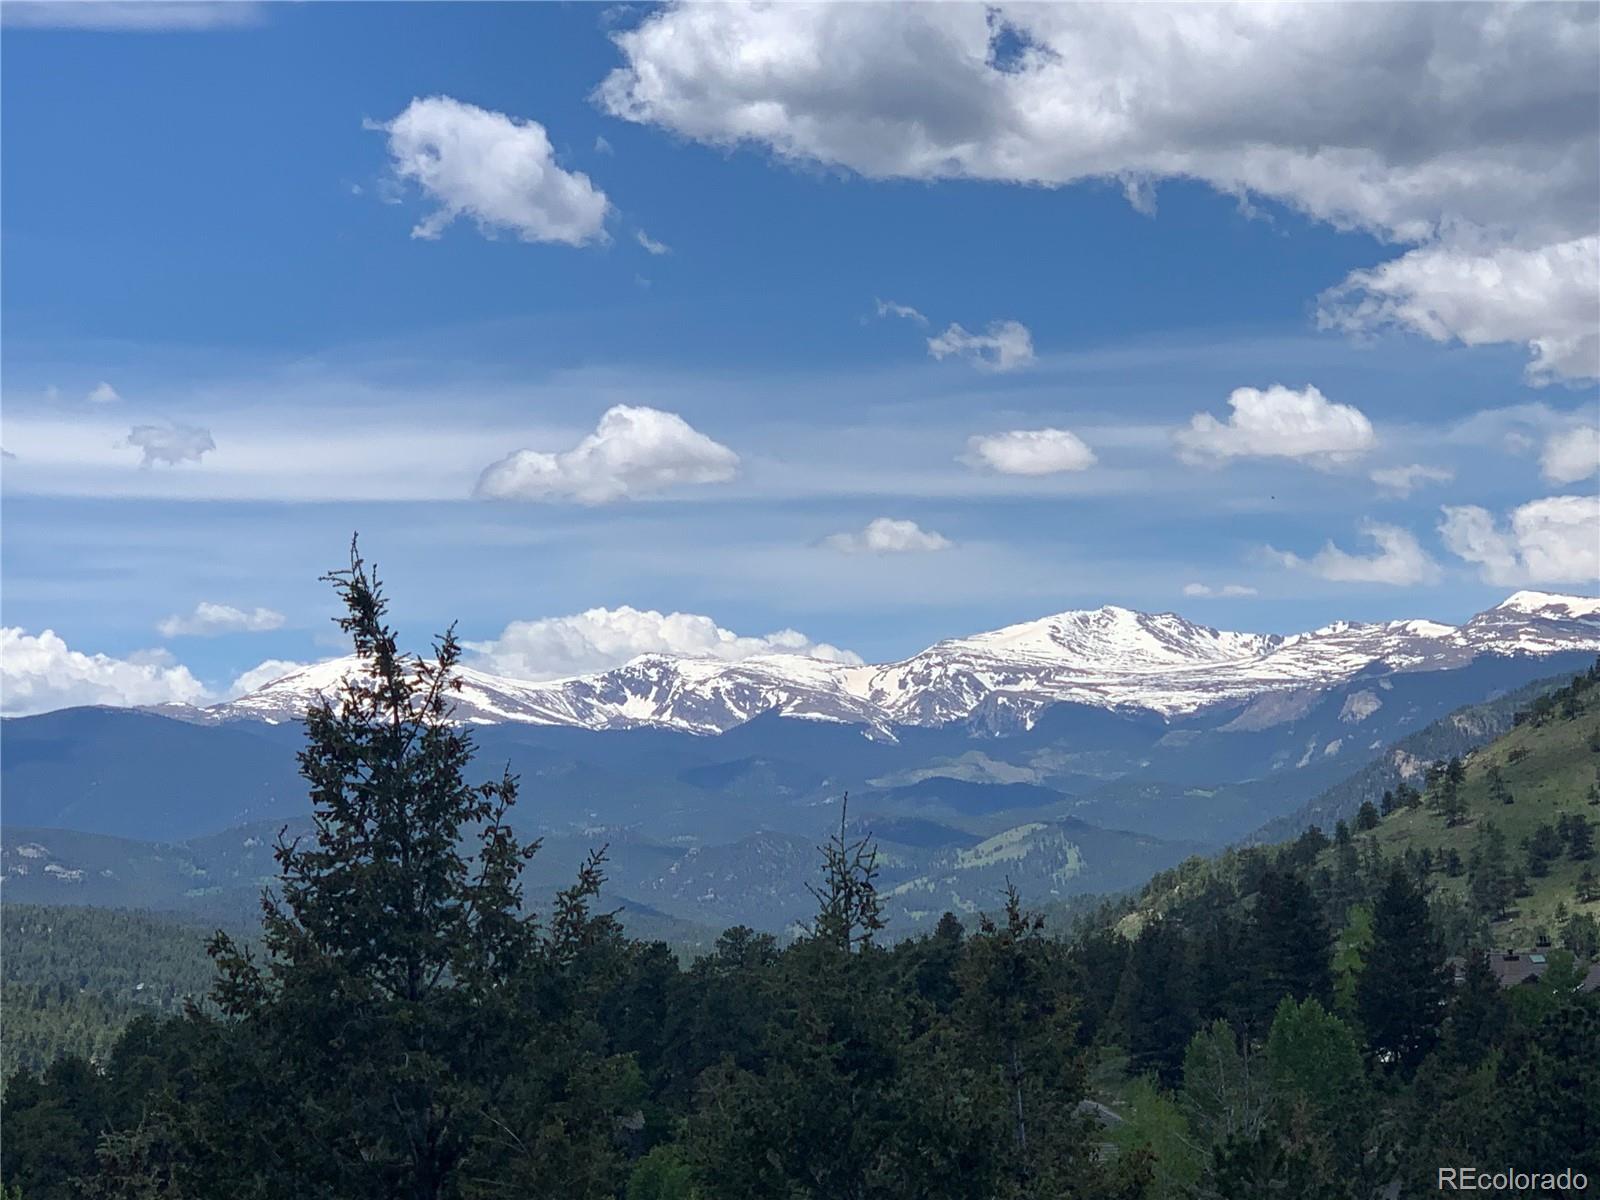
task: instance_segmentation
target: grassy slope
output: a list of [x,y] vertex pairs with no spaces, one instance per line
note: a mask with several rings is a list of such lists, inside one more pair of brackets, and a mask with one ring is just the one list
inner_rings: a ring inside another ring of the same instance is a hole
[[[1600,818],[1600,806],[1589,804],[1588,791],[1600,770],[1600,753],[1590,749],[1590,741],[1600,727],[1600,695],[1591,690],[1584,715],[1570,719],[1555,717],[1539,728],[1525,723],[1465,758],[1466,778],[1461,790],[1469,811],[1465,823],[1450,828],[1442,815],[1425,807],[1398,811],[1381,821],[1374,833],[1385,856],[1402,854],[1405,849],[1431,848],[1437,858],[1454,849],[1466,863],[1484,822],[1491,821],[1504,832],[1513,861],[1520,865],[1526,860],[1520,844],[1541,824],[1555,824],[1563,814],[1578,813],[1593,823]],[[1555,907],[1564,901],[1569,911],[1586,911],[1600,917],[1600,900],[1581,905],[1577,900],[1577,882],[1584,865],[1563,855],[1544,877],[1526,877],[1534,895],[1517,899],[1513,915],[1494,926],[1495,942],[1528,945],[1538,930],[1556,934]],[[1467,874],[1452,878],[1439,871],[1431,879],[1441,894],[1466,895]],[[1488,771],[1497,765],[1514,801],[1508,805],[1490,798]],[[1586,865],[1600,874],[1599,854]]]
[[[1525,863],[1520,841],[1542,823],[1554,824],[1564,812],[1581,812],[1593,822],[1600,819],[1600,807],[1587,804],[1588,786],[1600,776],[1600,754],[1590,750],[1589,739],[1600,724],[1600,685],[1583,693],[1583,714],[1571,719],[1553,715],[1543,724],[1513,724],[1513,713],[1566,686],[1572,675],[1537,682],[1486,704],[1468,706],[1403,740],[1291,819],[1266,827],[1250,844],[1275,854],[1313,820],[1331,834],[1334,819],[1352,818],[1362,799],[1377,800],[1383,789],[1404,780],[1419,786],[1426,758],[1461,753],[1468,772],[1462,793],[1469,807],[1465,824],[1448,828],[1442,815],[1427,808],[1391,813],[1373,833],[1358,833],[1358,842],[1375,836],[1386,858],[1428,846],[1439,858],[1454,847],[1466,864],[1482,823],[1490,819],[1504,832],[1512,865]],[[1196,857],[1154,877],[1135,899],[1108,904],[1095,921],[1113,923],[1125,936],[1134,937],[1149,919],[1192,903],[1220,881],[1237,881],[1242,851],[1235,848],[1210,857]],[[1576,882],[1584,866],[1562,855],[1544,878],[1527,877],[1534,894],[1516,900],[1514,914],[1491,930],[1494,942],[1530,945],[1539,931],[1557,934],[1553,919],[1556,904],[1565,902],[1569,911],[1600,915],[1600,903],[1578,904]],[[1510,806],[1489,800],[1487,771],[1496,764],[1515,800]],[[1468,873],[1450,879],[1440,866],[1429,880],[1443,894],[1461,896],[1467,887]],[[1318,864],[1331,869],[1336,851],[1330,846]],[[1404,775],[1395,764],[1398,750],[1414,773]],[[1599,853],[1590,863],[1600,876]]]

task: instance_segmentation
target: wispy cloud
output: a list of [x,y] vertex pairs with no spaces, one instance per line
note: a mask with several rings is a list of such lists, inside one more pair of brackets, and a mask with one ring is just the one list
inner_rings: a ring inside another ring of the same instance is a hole
[[76,30],[102,32],[202,32],[246,28],[263,23],[266,5],[242,0],[45,0],[7,0],[0,8],[0,25],[22,29]]
[[210,637],[231,633],[259,633],[280,629],[285,623],[285,615],[272,609],[257,607],[247,610],[228,605],[202,601],[189,614],[174,614],[160,621],[157,628],[163,637],[170,638],[184,636]]
[[1373,583],[1395,586],[1409,586],[1436,581],[1440,575],[1439,568],[1411,533],[1397,526],[1369,523],[1364,530],[1365,535],[1377,545],[1377,552],[1366,556],[1349,553],[1330,541],[1308,560],[1294,553],[1268,548],[1268,556],[1290,569],[1304,570],[1323,579],[1338,582]]

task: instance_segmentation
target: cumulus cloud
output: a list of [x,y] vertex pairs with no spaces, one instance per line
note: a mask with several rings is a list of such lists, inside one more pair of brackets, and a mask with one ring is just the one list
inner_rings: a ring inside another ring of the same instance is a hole
[[1012,320],[991,321],[984,334],[972,333],[954,322],[942,333],[927,340],[929,354],[940,360],[952,356],[966,358],[982,369],[1004,372],[1026,367],[1036,361],[1030,331],[1022,323]]
[[152,425],[140,425],[132,428],[124,444],[142,450],[142,466],[148,467],[161,463],[174,466],[184,462],[199,462],[205,453],[216,448],[211,432],[203,428],[181,425],[162,426]]
[[1429,236],[1446,217],[1486,226],[1591,223],[1597,189],[1595,13],[1577,7],[1399,6],[1354,10],[1344,6],[854,5],[670,5],[613,37],[624,61],[597,89],[600,106],[614,115],[715,145],[756,144],[787,158],[836,165],[876,178],[970,178],[1047,186],[1101,178],[1147,197],[1153,180],[1193,177],[1226,194],[1275,198],[1318,218],[1412,241]]
[[163,619],[157,627],[163,637],[194,636],[206,637],[239,632],[266,632],[281,628],[286,620],[282,613],[262,607],[246,610],[227,605],[201,601],[190,614],[174,614]]
[[444,96],[414,99],[393,121],[368,125],[387,134],[392,171],[397,178],[415,182],[438,207],[411,230],[413,238],[434,239],[457,217],[471,217],[486,236],[506,230],[526,242],[551,242],[580,246],[604,239],[609,201],[584,173],[566,171],[557,164],[549,137],[540,123],[481,108]]
[[1454,477],[1453,470],[1417,464],[1376,469],[1370,472],[1370,478],[1385,491],[1400,496],[1408,496],[1416,489],[1427,484],[1450,482]]
[[1540,460],[1542,473],[1549,482],[1560,484],[1572,483],[1588,478],[1600,470],[1600,426],[1579,426],[1553,434],[1547,441]]
[[81,705],[151,705],[165,703],[198,703],[208,699],[205,687],[183,666],[174,664],[163,652],[155,651],[122,659],[72,650],[60,636],[48,629],[35,637],[16,627],[0,628],[0,711],[10,717]]
[[260,23],[264,6],[245,0],[61,0],[10,0],[0,7],[0,23],[7,27],[70,30],[125,32],[196,32],[247,27]]
[[1461,558],[1479,565],[1481,578],[1496,585],[1553,584],[1593,585],[1600,581],[1600,496],[1555,496],[1532,501],[1511,511],[1508,528],[1502,528],[1491,513],[1478,506],[1445,507],[1439,529],[1447,548]]
[[101,381],[85,396],[88,402],[97,404],[112,403],[120,401],[122,397],[109,382]]
[[475,491],[480,498],[522,500],[569,500],[594,505],[656,493],[672,486],[726,482],[735,476],[740,460],[735,452],[692,428],[679,415],[650,408],[618,405],[606,411],[595,430],[570,451],[550,453],[526,449],[515,452],[484,469]]
[[1182,590],[1185,596],[1200,598],[1226,598],[1254,596],[1258,594],[1257,589],[1246,585],[1228,584],[1213,586],[1198,582],[1192,582],[1185,585]]
[[[1429,255],[1349,281],[1356,328],[1387,320],[1435,337],[1528,342],[1539,379],[1590,370],[1594,324],[1569,302],[1593,268],[1559,247],[1595,233],[1594,195],[1600,194],[1600,44],[1592,5],[1223,5],[787,4],[668,5],[613,37],[623,59],[596,91],[602,109],[713,146],[760,146],[787,160],[842,167],[870,178],[973,179],[1052,187],[1093,179],[1118,186],[1136,208],[1153,214],[1160,180],[1198,180],[1252,208],[1257,198],[1275,200],[1336,227],[1366,229],[1390,241],[1426,244]],[[1496,296],[1497,271],[1466,265],[1439,238],[1492,229],[1507,253],[1541,255],[1560,276],[1524,315]]]
[[922,530],[914,521],[881,517],[873,520],[861,531],[836,533],[825,539],[825,544],[844,553],[857,554],[882,554],[938,551],[947,549],[953,544],[939,533]]
[[642,230],[637,230],[635,236],[640,246],[653,256],[659,256],[671,253],[671,248],[665,244],[655,240]]
[[706,616],[679,612],[667,613],[624,606],[615,609],[597,608],[573,615],[510,623],[496,639],[466,644],[474,656],[470,665],[497,674],[538,681],[609,670],[645,653],[734,661],[767,654],[798,654],[838,663],[859,664],[862,660],[855,653],[813,640],[790,628],[759,636],[738,635]]
[[894,317],[912,320],[919,324],[928,325],[928,318],[914,307],[879,298],[875,300],[876,312],[879,317]]
[[968,440],[969,461],[1003,474],[1033,476],[1085,470],[1097,462],[1095,454],[1078,436],[1066,430],[1046,428],[1035,430],[1019,430],[990,435],[975,435]]
[[1439,576],[1439,568],[1410,532],[1395,526],[1370,523],[1363,531],[1375,544],[1378,552],[1368,556],[1351,554],[1330,541],[1309,560],[1291,552],[1268,549],[1268,555],[1288,568],[1306,570],[1324,579],[1340,582],[1375,583],[1399,586],[1407,586],[1435,581]]
[[1532,357],[1525,371],[1531,384],[1600,377],[1600,237],[1584,236],[1552,245],[1530,247],[1500,246],[1483,250],[1444,243],[1425,246],[1371,269],[1353,272],[1343,283],[1322,296],[1318,316],[1320,325],[1357,333],[1397,327],[1440,342],[1455,341],[1471,346],[1498,343],[1525,343]]
[[249,694],[270,683],[314,664],[290,660],[268,659],[242,673],[234,679],[227,689],[227,697],[230,699]]
[[1237,388],[1228,396],[1232,414],[1225,423],[1209,413],[1196,414],[1176,436],[1181,457],[1192,463],[1214,463],[1241,457],[1282,457],[1307,461],[1316,467],[1346,462],[1367,452],[1376,443],[1373,429],[1365,414],[1351,406],[1329,402],[1313,385],[1299,391],[1275,384],[1264,391],[1251,387]]

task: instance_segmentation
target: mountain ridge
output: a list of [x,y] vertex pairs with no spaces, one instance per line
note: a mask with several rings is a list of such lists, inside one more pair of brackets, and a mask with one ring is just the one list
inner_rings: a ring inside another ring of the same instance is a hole
[[[768,654],[735,661],[647,653],[604,672],[539,682],[498,676],[470,666],[459,668],[458,717],[474,725],[519,722],[600,730],[653,726],[700,734],[717,734],[765,713],[862,726],[867,735],[892,738],[896,727],[949,725],[980,720],[990,732],[1028,729],[1046,707],[1065,702],[1154,712],[1168,719],[1343,682],[1378,666],[1393,672],[1452,669],[1485,655],[1540,657],[1577,650],[1600,652],[1600,598],[1521,591],[1459,625],[1416,619],[1376,622],[1335,622],[1298,635],[1260,634],[1220,630],[1171,613],[1150,614],[1115,606],[1065,612],[969,636],[943,640],[897,663],[855,665],[790,654]],[[356,665],[351,657],[304,667],[237,698],[204,708],[161,706],[157,712],[195,722],[294,720]]]

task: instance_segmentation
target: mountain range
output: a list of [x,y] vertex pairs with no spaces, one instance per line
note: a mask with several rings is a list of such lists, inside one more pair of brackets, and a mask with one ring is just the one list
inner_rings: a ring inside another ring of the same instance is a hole
[[[539,682],[506,678],[463,666],[455,706],[460,719],[478,724],[525,723],[603,730],[654,727],[699,734],[718,734],[762,714],[862,725],[876,736],[893,737],[896,727],[936,727],[964,724],[991,735],[1026,731],[1052,705],[1067,703],[1113,709],[1145,710],[1170,719],[1225,706],[1299,695],[1350,679],[1380,663],[1393,672],[1448,671],[1484,655],[1541,657],[1571,651],[1600,651],[1600,599],[1523,591],[1458,626],[1426,620],[1334,624],[1291,636],[1221,631],[1170,613],[1148,614],[1114,606],[1067,612],[981,634],[943,641],[901,662],[857,666],[784,653],[734,661],[648,654],[603,673]],[[163,706],[164,715],[197,722],[293,720],[357,666],[347,657],[300,669],[239,698],[206,708]],[[1272,704],[1246,719],[1259,721]]]
[[[1135,887],[1156,871],[1300,813],[1328,812],[1436,746],[1448,753],[1481,725],[1463,706],[1507,703],[1517,689],[1556,685],[1600,653],[1600,600],[1523,592],[1456,627],[1426,620],[1333,625],[1296,637],[1224,632],[1180,619],[1113,608],[1066,614],[939,644],[901,663],[854,667],[783,655],[735,663],[649,656],[599,675],[536,684],[465,670],[457,715],[476,725],[475,780],[510,768],[523,782],[513,824],[544,843],[528,883],[538,890],[561,885],[592,846],[609,845],[614,894],[656,919],[714,929],[736,920],[782,931],[806,916],[818,842],[837,826],[845,792],[852,826],[876,837],[893,929],[919,929],[943,912],[991,907],[1009,879],[1034,903],[1074,903],[1074,897]],[[5,798],[0,877],[7,899],[239,912],[271,871],[269,835],[284,824],[302,829],[311,809],[296,763],[304,707],[337,685],[352,663],[339,659],[286,676],[243,698],[206,709],[77,708],[0,721],[0,781]]]

